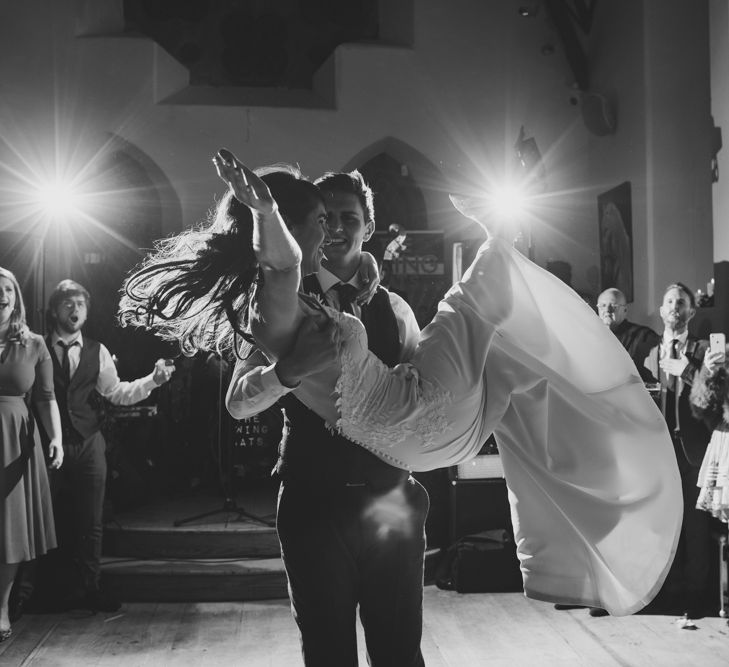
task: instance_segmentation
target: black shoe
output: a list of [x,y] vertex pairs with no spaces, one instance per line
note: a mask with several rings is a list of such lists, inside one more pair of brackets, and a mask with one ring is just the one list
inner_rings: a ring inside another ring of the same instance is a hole
[[589,610],[589,615],[592,617],[603,617],[609,615],[609,614],[606,609],[600,608],[591,607]]
[[25,611],[26,607],[26,600],[23,598],[19,598],[10,601],[8,613],[9,613],[9,620],[11,624],[19,620],[23,615]]
[[690,592],[683,597],[682,602],[682,609],[683,615],[689,619],[697,619],[704,618],[706,614],[706,610],[708,606],[705,602],[702,595],[698,593],[692,593]]
[[109,612],[113,612],[118,611],[121,607],[121,602],[117,599],[104,591],[97,589],[93,589],[87,592],[86,597],[88,604],[88,608],[96,611]]
[[583,605],[579,605],[565,604],[558,603],[554,604],[554,609],[562,611],[562,610],[566,610],[581,609],[585,607]]
[[111,612],[118,611],[121,606],[121,602],[105,592],[99,589],[91,589],[79,596],[75,597],[70,600],[68,605],[70,609],[87,609],[93,611]]
[[687,619],[692,620],[702,619],[706,615],[702,608],[693,606],[689,606],[684,608],[682,616]]

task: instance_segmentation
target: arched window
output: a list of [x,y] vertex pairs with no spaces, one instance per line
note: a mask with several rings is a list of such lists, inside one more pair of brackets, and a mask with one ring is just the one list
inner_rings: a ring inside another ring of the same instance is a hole
[[423,154],[401,141],[388,137],[374,144],[360,153],[345,166],[345,170],[359,169],[374,192],[375,218],[375,236],[363,247],[376,257],[381,266],[382,284],[403,297],[412,307],[421,326],[429,322],[434,315],[438,302],[450,285],[450,254],[444,232],[446,226],[443,211],[453,212],[441,173]]
[[164,207],[179,208],[179,203],[166,178],[149,157],[137,148],[119,138],[113,138],[110,149],[102,159],[98,169],[100,176],[96,184],[96,190],[104,193],[104,205],[95,216],[99,224],[79,224],[72,230],[73,238],[67,240],[73,246],[69,277],[79,282],[89,290],[91,298],[88,320],[84,330],[87,335],[104,343],[119,358],[118,369],[122,379],[142,376],[149,372],[155,359],[162,355],[169,356],[170,350],[151,334],[132,328],[120,328],[116,318],[121,286],[128,272],[141,261],[154,242],[164,236]]

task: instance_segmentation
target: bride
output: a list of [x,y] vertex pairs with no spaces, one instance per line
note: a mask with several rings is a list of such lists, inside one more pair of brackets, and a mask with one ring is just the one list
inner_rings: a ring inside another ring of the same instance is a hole
[[[349,438],[391,464],[414,472],[453,465],[474,457],[491,432],[495,434],[504,468],[526,596],[547,601],[606,608],[613,616],[634,613],[647,604],[660,589],[672,561],[681,524],[682,496],[675,456],[663,417],[646,391],[627,352],[576,293],[553,276],[531,263],[491,230],[478,202],[453,199],[460,211],[486,228],[488,237],[464,277],[444,297],[432,322],[423,331],[411,361],[389,369],[368,351],[365,329],[356,318],[330,309],[299,293],[301,250],[290,235],[265,182],[227,151],[221,151],[213,161],[237,200],[251,209],[251,242],[261,277],[233,327],[246,323],[245,332],[273,360],[297,346],[332,345],[331,362],[310,372],[295,391],[297,398]],[[170,331],[170,314],[146,308],[165,288],[156,283],[154,295],[137,289],[134,296],[144,325],[155,327],[155,315],[163,321],[162,333]],[[129,280],[139,287],[144,268]],[[196,318],[205,310],[190,308]]]

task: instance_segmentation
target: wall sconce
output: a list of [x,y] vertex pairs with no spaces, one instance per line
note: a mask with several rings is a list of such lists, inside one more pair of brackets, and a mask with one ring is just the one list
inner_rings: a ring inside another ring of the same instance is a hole
[[538,147],[536,141],[533,137],[526,137],[523,125],[520,129],[519,135],[514,145],[515,154],[523,170],[525,177],[531,182],[539,182],[543,187],[546,176],[546,170]]
[[712,146],[711,169],[712,183],[718,182],[719,178],[719,169],[717,156],[723,145],[722,138],[721,128],[714,126],[712,129]]

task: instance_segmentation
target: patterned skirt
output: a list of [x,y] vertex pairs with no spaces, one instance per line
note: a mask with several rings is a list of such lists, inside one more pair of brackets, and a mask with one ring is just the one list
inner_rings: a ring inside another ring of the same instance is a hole
[[699,474],[697,484],[700,488],[696,508],[708,512],[725,523],[729,523],[729,430],[714,430],[705,454]]

